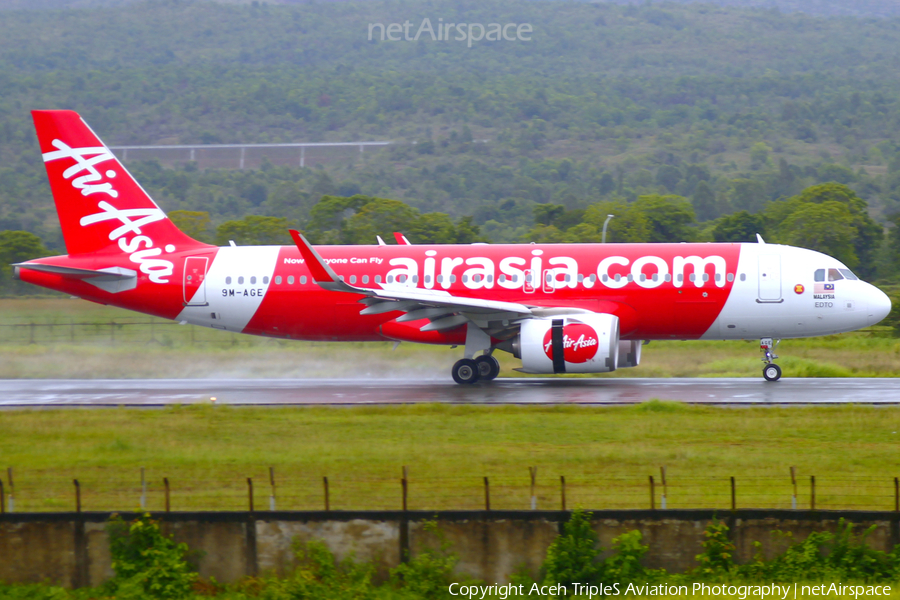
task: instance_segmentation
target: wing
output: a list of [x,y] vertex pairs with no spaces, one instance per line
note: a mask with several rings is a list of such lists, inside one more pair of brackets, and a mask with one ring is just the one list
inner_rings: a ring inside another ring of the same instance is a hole
[[501,330],[516,325],[520,320],[536,316],[535,312],[541,309],[516,303],[455,296],[446,291],[411,288],[401,284],[384,284],[381,289],[351,285],[342,280],[321,257],[301,233],[290,229],[290,234],[307,264],[314,281],[325,290],[358,294],[364,296],[360,302],[366,305],[360,313],[366,315],[398,311],[406,313],[396,320],[400,322],[428,319],[429,322],[420,327],[421,331],[438,331],[452,329],[470,321],[482,329]]

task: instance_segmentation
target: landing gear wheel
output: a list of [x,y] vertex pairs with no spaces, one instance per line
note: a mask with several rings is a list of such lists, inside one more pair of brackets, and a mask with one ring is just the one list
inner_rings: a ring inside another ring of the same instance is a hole
[[495,379],[498,375],[500,371],[500,365],[496,358],[490,355],[483,355],[475,359],[479,375],[479,379],[487,381]]
[[459,384],[472,384],[478,381],[479,377],[479,368],[474,360],[465,358],[456,362],[452,368],[452,376],[455,382]]
[[770,364],[765,365],[763,371],[763,377],[768,381],[773,382],[779,380],[782,374],[782,370],[778,365],[773,363],[768,363]]

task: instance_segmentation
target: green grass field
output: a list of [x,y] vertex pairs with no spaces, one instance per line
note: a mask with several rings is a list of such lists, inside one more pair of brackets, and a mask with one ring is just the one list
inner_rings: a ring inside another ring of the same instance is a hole
[[[76,299],[0,299],[0,378],[278,377],[449,378],[449,368],[462,351],[414,344],[404,344],[392,351],[393,343],[312,343],[261,338],[174,323]],[[875,328],[854,333],[826,337],[784,341],[778,349],[785,377],[897,376],[900,371],[900,339],[885,337],[887,331]],[[760,355],[756,342],[676,341],[655,341],[644,347],[641,367],[634,369],[621,369],[604,377],[760,377]],[[502,376],[518,376],[519,361],[504,353],[498,353],[503,368]]]
[[268,508],[268,467],[274,467],[279,509],[323,509],[323,476],[329,477],[331,509],[399,509],[401,467],[408,466],[411,509],[472,509],[484,507],[483,477],[489,477],[493,509],[526,509],[530,506],[529,467],[538,467],[538,508],[560,508],[560,476],[565,476],[568,508],[649,508],[649,475],[656,476],[656,506],[661,502],[660,465],[667,468],[668,508],[730,507],[730,476],[736,477],[737,507],[791,507],[790,465],[797,467],[799,507],[810,506],[810,475],[817,476],[816,508],[892,510],[900,433],[900,408],[855,406],[804,408],[714,408],[659,402],[626,407],[491,407],[435,405],[341,408],[236,408],[206,404],[157,410],[121,409],[0,412],[0,467],[13,466],[16,511],[71,510],[74,505],[73,478],[81,482],[85,510],[128,510],[138,508],[141,466],[149,483],[148,509],[163,508],[162,479],[170,478],[173,510],[247,508],[247,477],[254,478],[256,508]]

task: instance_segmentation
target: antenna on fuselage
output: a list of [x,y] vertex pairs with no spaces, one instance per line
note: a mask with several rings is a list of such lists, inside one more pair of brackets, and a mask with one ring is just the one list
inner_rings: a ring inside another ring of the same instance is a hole
[[762,237],[758,232],[756,235],[758,243],[764,245],[766,244]]
[[383,246],[387,245],[381,237],[380,235],[376,235],[377,241],[379,246]]

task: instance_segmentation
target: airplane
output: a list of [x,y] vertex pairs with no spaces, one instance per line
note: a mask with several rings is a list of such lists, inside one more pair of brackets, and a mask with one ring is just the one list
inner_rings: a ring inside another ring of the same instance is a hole
[[775,352],[779,339],[827,335],[854,330],[880,322],[891,310],[889,297],[834,258],[812,250],[763,242],[749,243],[516,244],[414,245],[399,233],[395,244],[313,247],[299,231],[290,230],[294,246],[214,246],[194,240],[179,230],[75,111],[41,110],[32,112],[68,254],[14,264],[16,276],[23,281],[98,303],[219,330],[294,340],[412,342],[463,347],[463,356],[450,371],[456,383],[469,384],[496,379],[501,367],[493,353],[504,350],[522,361],[521,372],[538,374],[605,373],[640,365],[642,344],[652,340],[760,340],[764,380],[776,381],[782,376]]

